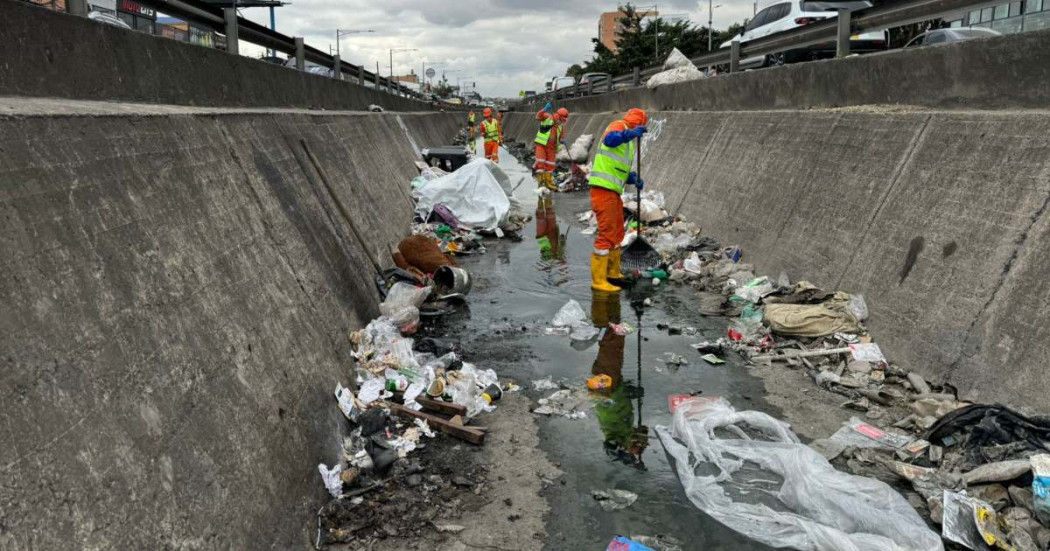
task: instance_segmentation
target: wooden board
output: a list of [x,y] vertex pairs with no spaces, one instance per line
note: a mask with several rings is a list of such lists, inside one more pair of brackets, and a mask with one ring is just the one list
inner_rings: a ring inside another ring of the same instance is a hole
[[430,427],[460,439],[476,445],[480,445],[484,442],[485,432],[479,428],[454,425],[442,418],[428,413],[416,411],[399,404],[389,403],[390,410],[401,417],[415,419],[422,419],[427,421]]

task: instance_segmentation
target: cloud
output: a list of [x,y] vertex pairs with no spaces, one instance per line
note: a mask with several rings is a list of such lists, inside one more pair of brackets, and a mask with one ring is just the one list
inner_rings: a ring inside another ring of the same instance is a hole
[[[469,2],[406,0],[297,0],[276,10],[277,31],[292,36],[303,36],[307,44],[325,51],[335,48],[335,29],[371,30],[375,32],[345,35],[341,40],[340,51],[343,59],[375,70],[377,61],[383,75],[390,73],[390,49],[413,49],[417,51],[394,53],[393,74],[420,73],[424,64],[446,73],[450,81],[474,82],[482,96],[515,97],[520,89],[542,90],[545,82],[563,73],[569,65],[591,58],[600,14],[615,9],[616,3],[593,0],[480,0]],[[753,8],[749,0],[717,0],[713,26],[721,28],[750,16]],[[706,24],[708,2],[670,0],[658,4],[662,14],[684,14],[697,24]],[[269,25],[269,13],[265,8],[242,9],[242,15],[264,25]],[[245,48],[241,51],[261,56],[262,48]]]

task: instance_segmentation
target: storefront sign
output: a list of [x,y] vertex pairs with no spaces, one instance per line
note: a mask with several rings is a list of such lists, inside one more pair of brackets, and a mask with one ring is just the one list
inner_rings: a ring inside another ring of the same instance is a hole
[[156,13],[154,9],[144,6],[130,0],[120,0],[120,10],[129,13],[142,16],[153,19],[156,17]]

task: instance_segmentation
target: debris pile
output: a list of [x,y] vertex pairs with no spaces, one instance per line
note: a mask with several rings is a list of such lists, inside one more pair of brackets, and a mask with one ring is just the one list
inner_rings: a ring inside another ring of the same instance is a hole
[[[1050,416],[1032,415],[1001,405],[970,404],[959,399],[952,387],[928,381],[915,371],[889,361],[864,325],[870,313],[863,295],[821,289],[806,281],[791,282],[784,273],[775,279],[757,275],[738,247],[726,247],[685,227],[681,219],[667,219],[645,229],[647,239],[652,239],[663,256],[671,281],[695,288],[702,313],[733,319],[725,337],[693,345],[708,363],[718,364],[719,355],[732,350],[741,354],[750,365],[803,370],[819,388],[842,395],[841,407],[858,412],[837,433],[812,443],[810,452],[851,473],[894,485],[929,522],[939,526],[943,539],[969,549],[1047,550],[1050,545]],[[664,446],[681,450],[683,436],[693,447],[711,444],[694,433],[712,434],[713,427],[745,421],[758,412],[735,412],[725,403],[718,414],[710,404],[698,408],[695,418],[677,419],[673,434],[666,429],[659,429]],[[739,519],[723,504],[716,508],[714,495],[698,487],[688,490],[694,503],[731,527]],[[940,549],[915,535],[898,544],[903,549]],[[733,457],[748,459],[738,443],[726,448]],[[879,524],[902,530],[901,519],[886,523],[884,511]],[[713,461],[710,449],[689,449]],[[865,500],[854,494],[855,507]],[[806,484],[812,500],[813,483]]]
[[[411,507],[423,526],[449,516],[439,497],[442,493],[455,493],[455,486],[475,487],[475,482],[457,471],[455,476],[427,475],[428,464],[415,460],[417,450],[426,449],[442,433],[472,445],[482,445],[488,430],[471,422],[477,415],[494,410],[504,391],[494,370],[482,370],[460,358],[457,344],[433,338],[416,339],[406,336],[414,330],[400,325],[394,316],[424,301],[430,290],[396,282],[381,309],[385,314],[350,336],[355,366],[356,391],[338,384],[335,391],[338,407],[349,423],[348,435],[343,438],[341,455],[333,467],[322,464],[317,467],[333,500],[322,510],[320,523],[328,528],[319,531],[318,538],[328,542],[350,541],[357,538],[396,535],[404,524],[404,508]],[[392,505],[389,496],[369,501],[366,494],[387,487],[401,493],[406,502]],[[432,460],[441,453],[428,452],[427,457]]]

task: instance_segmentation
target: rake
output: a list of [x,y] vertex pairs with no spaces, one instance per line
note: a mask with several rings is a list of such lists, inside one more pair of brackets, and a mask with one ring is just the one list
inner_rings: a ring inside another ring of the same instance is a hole
[[[637,188],[637,200],[636,219],[638,223],[637,238],[623,250],[621,258],[621,271],[628,273],[649,270],[658,266],[662,263],[662,256],[643,238],[643,223],[641,215],[641,189]],[[636,154],[636,160],[638,177],[641,178],[641,138],[638,138]]]

